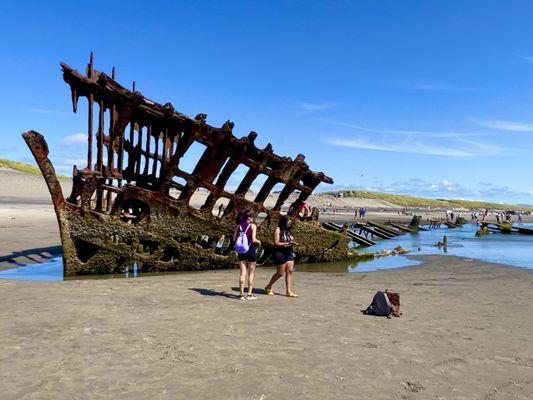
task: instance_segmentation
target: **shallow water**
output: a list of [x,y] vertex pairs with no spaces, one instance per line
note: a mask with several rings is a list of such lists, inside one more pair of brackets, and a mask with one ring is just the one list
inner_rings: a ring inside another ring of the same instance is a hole
[[[482,237],[475,237],[478,226],[469,224],[458,229],[443,228],[412,234],[407,234],[388,240],[379,241],[375,246],[359,249],[361,252],[368,253],[390,250],[400,246],[411,251],[410,255],[432,255],[436,254],[466,257],[482,261],[504,264],[512,266],[533,269],[533,235],[509,234],[492,234]],[[315,264],[302,264],[297,266],[297,271],[318,272],[347,272],[356,273],[398,268],[419,265],[423,261],[405,256],[389,256],[366,261],[356,262],[350,261]],[[63,280],[62,257],[58,256],[46,262],[38,264],[32,264],[16,268],[0,271],[0,279],[7,279],[41,281],[58,281]],[[104,275],[85,277],[94,279],[119,278],[129,279],[155,274],[139,273],[135,264],[131,270],[123,274]],[[444,235],[448,235],[448,246],[444,248],[439,248],[434,245],[443,239]],[[533,224],[524,224],[520,227],[533,228]],[[164,274],[174,274],[178,272]]]
[[[390,256],[378,258],[368,261],[331,263],[323,264],[318,268],[311,264],[299,266],[299,270],[309,271],[336,272],[367,272],[411,266],[420,264],[423,262],[412,257],[418,255],[446,255],[471,258],[476,260],[507,265],[524,268],[533,269],[533,235],[511,234],[502,234],[498,233],[476,238],[474,233],[480,228],[476,225],[468,224],[462,227],[452,229],[447,227],[411,234],[402,235],[389,240],[381,240],[374,246],[357,249],[362,253],[370,253],[393,249],[400,246],[410,251],[409,257],[405,256]],[[438,242],[443,240],[445,234],[448,238],[448,246],[439,248],[434,245]],[[533,229],[533,224],[523,224],[515,226]]]

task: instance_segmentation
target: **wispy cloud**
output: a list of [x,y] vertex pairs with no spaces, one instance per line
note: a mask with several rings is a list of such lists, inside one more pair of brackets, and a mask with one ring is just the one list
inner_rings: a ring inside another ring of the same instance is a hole
[[465,157],[475,156],[476,154],[462,149],[436,145],[425,144],[418,142],[387,144],[372,143],[366,139],[358,138],[354,138],[350,139],[330,139],[328,142],[333,145],[343,147],[364,149],[380,151],[401,153],[414,154],[420,154],[440,156]]
[[44,108],[32,107],[28,107],[26,108],[21,108],[20,111],[28,113],[41,114],[49,115],[56,114],[68,114],[67,112],[63,111],[46,109]]
[[311,112],[321,111],[331,109],[333,108],[337,105],[333,103],[316,103],[302,102],[298,104],[298,108],[302,111]]
[[74,145],[85,144],[87,141],[87,135],[84,133],[78,133],[70,135],[69,135],[60,140],[60,144],[65,145]]
[[474,120],[474,122],[480,126],[490,129],[495,130],[515,132],[533,132],[533,123],[502,120]]
[[525,58],[524,56],[524,60],[528,63],[533,63],[533,57],[529,56],[526,56]]
[[374,129],[353,124],[329,120],[320,120],[324,123],[349,128],[358,132],[355,136],[347,137],[331,137],[326,140],[328,144],[344,147],[410,154],[418,154],[453,157],[472,157],[502,155],[517,155],[517,150],[507,149],[497,145],[480,141],[477,137],[482,135],[478,133],[445,132],[427,131],[395,130]]
[[480,89],[472,86],[465,86],[452,84],[433,82],[428,82],[405,81],[396,83],[398,86],[405,89],[417,91],[440,92],[467,92],[476,91]]
[[382,134],[406,136],[421,136],[435,138],[458,138],[462,137],[479,136],[482,134],[478,133],[469,133],[449,131],[450,132],[434,131],[401,130],[380,129],[365,127],[355,124],[323,118],[317,118],[316,121],[331,125],[349,128],[360,131]]
[[411,90],[428,91],[473,91],[477,89],[473,87],[461,86],[445,85],[439,84],[415,84],[410,87]]

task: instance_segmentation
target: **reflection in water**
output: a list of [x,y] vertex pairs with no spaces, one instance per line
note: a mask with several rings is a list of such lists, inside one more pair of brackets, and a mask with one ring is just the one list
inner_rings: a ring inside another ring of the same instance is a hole
[[31,264],[16,268],[0,271],[0,279],[22,280],[39,281],[58,281],[63,280],[63,267],[62,258],[61,256],[55,257],[45,262],[36,264]]
[[[384,240],[371,247],[360,249],[361,252],[373,253],[394,248],[400,246],[411,251],[410,255],[420,255],[445,254],[454,256],[467,257],[483,261],[533,269],[533,236],[516,234],[507,235],[501,234],[492,234],[480,237],[475,237],[475,232],[479,228],[475,225],[466,225],[456,229],[444,228],[399,236],[389,240]],[[418,265],[421,261],[403,256],[389,256],[360,262],[348,261],[331,263],[311,264],[297,264],[297,271],[318,272],[367,272]],[[39,264],[32,264],[16,268],[0,271],[0,279],[6,279],[40,281],[58,281],[63,280],[63,272],[62,257],[60,256]],[[95,275],[67,278],[70,279],[98,279],[121,278],[135,278],[154,274],[142,272],[142,266],[136,262],[131,265],[125,266],[123,274]],[[438,242],[445,242],[444,235],[448,236],[446,245],[436,246]],[[166,272],[157,274],[175,274],[180,272]],[[522,227],[533,227],[529,224],[523,224]]]
[[309,272],[340,272],[344,273],[349,272],[369,272],[388,269],[394,269],[403,267],[419,265],[421,261],[410,259],[404,256],[390,256],[386,257],[378,258],[357,262],[358,261],[348,261],[314,264],[296,264],[296,271]]
[[[134,262],[133,267],[133,277],[136,278],[138,277],[138,266],[137,262]],[[127,265],[125,271],[125,277],[128,278],[130,277],[130,267],[131,266]]]

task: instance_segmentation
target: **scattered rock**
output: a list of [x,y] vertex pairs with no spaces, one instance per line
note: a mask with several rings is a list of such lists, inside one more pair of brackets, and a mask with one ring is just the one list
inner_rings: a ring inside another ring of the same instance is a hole
[[397,255],[401,255],[410,253],[410,251],[401,247],[402,246],[398,246],[392,250],[383,250],[374,254],[376,255],[374,256],[379,257],[392,256]]
[[395,254],[406,254],[410,253],[410,251],[401,247],[402,246],[398,246],[393,250],[397,253]]
[[425,388],[421,383],[408,381],[406,382],[402,382],[403,386],[404,385],[406,390],[414,393],[423,391]]

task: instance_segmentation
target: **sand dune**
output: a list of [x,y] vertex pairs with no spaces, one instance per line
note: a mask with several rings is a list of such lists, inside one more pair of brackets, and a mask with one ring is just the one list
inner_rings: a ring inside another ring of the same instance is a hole
[[[0,168],[0,202],[4,203],[17,202],[28,204],[51,204],[50,196],[44,180],[41,176],[33,175],[8,169],[4,169]],[[366,207],[371,209],[384,208],[391,209],[402,208],[398,206],[381,200],[358,198],[339,198],[327,195],[312,195],[307,202],[312,206],[321,208],[325,206],[340,208],[345,208]],[[200,190],[195,192],[192,199],[191,204],[195,206],[201,206],[207,197],[208,192],[204,190]],[[70,179],[62,178],[60,180],[63,190],[64,195],[67,196],[71,193],[72,183]],[[277,199],[277,194],[271,194],[264,203],[267,208],[273,207]],[[245,197],[253,201],[255,193],[251,190]],[[297,198],[293,195],[286,204],[290,204],[290,200]]]

